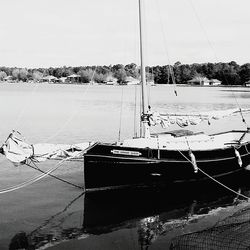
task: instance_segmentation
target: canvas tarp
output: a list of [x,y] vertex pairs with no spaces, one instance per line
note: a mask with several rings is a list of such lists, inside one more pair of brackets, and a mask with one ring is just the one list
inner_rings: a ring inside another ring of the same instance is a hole
[[18,131],[13,131],[9,136],[1,148],[1,153],[5,155],[7,159],[14,163],[24,163],[27,159],[31,159],[38,162],[44,161],[48,159],[51,159],[67,157],[80,157],[80,153],[85,151],[89,147],[94,143],[89,142],[70,145],[66,144],[55,144],[45,143],[31,144],[27,143],[22,135]]

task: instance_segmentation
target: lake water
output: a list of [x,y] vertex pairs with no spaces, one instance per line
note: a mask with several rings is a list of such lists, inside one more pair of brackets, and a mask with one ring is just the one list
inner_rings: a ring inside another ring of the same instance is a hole
[[[18,244],[26,244],[27,249],[35,249],[47,247],[51,249],[167,249],[175,236],[180,235],[210,227],[227,216],[238,207],[234,205],[237,197],[233,194],[216,185],[208,188],[204,186],[202,190],[175,190],[170,188],[166,190],[149,190],[142,193],[136,192],[101,194],[82,194],[81,190],[53,178],[48,177],[34,184],[12,192],[0,195],[0,249],[15,249]],[[0,84],[0,91],[0,143],[4,141],[13,129],[17,130],[25,136],[28,142],[35,143],[41,142],[62,143],[68,144],[89,141],[116,141],[121,130],[121,139],[134,136],[138,126],[134,124],[135,110],[140,110],[134,101],[139,98],[139,89],[135,86],[97,86],[30,84]],[[174,86],[157,86],[151,88],[148,95],[152,109],[170,112],[181,112],[221,110],[240,107],[245,108],[250,108],[250,88],[196,87],[176,87],[178,95],[174,96]],[[3,157],[0,157],[0,190],[23,182],[40,174],[34,170],[26,166],[15,167]],[[212,122],[210,126],[204,123],[190,129],[197,131],[204,131],[210,133],[233,129],[246,127],[240,116],[236,116]],[[83,162],[67,162],[54,173],[59,177],[81,186],[83,179],[82,175],[83,169]],[[236,183],[233,188],[249,196],[247,183]],[[250,125],[250,115],[245,115],[245,120]],[[46,167],[52,167],[55,162],[49,162]],[[249,204],[245,202],[240,202],[240,206]],[[154,127],[154,131],[160,130]]]

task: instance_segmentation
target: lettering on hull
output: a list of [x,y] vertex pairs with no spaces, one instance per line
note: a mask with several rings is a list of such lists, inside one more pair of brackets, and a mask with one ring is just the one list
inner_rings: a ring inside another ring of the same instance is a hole
[[111,150],[111,153],[116,154],[122,155],[135,156],[140,156],[141,154],[141,153],[137,151],[133,151],[121,150]]

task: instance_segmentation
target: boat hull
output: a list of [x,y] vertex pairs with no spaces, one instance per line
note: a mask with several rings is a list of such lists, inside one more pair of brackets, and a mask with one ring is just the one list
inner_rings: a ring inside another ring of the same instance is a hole
[[[243,145],[236,150],[240,153],[240,158],[236,156],[234,147],[213,150],[191,151],[195,157],[192,162],[189,151],[163,150],[144,148],[134,148],[118,146],[110,144],[97,144],[87,152],[84,158],[84,170],[85,188],[88,190],[101,190],[121,188],[136,186],[141,187],[159,185],[165,185],[175,183],[193,183],[211,180],[211,177],[219,179],[243,170],[246,166],[250,164],[250,144]],[[199,168],[198,172],[195,171],[195,164]]]

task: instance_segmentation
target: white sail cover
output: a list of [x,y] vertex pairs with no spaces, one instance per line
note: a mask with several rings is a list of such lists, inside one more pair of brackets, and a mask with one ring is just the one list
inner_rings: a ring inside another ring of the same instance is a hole
[[71,145],[65,144],[51,144],[47,143],[31,144],[27,143],[22,135],[17,131],[13,131],[8,137],[2,147],[2,152],[11,162],[16,163],[24,163],[27,159],[31,159],[37,162],[46,161],[44,160],[51,159],[67,157],[79,157],[79,153],[83,152],[89,147],[94,144],[90,142]]
[[233,115],[241,113],[249,112],[250,110],[250,109],[231,109],[229,110],[223,110],[213,111],[198,113],[187,114],[181,113],[165,113],[153,112],[153,113],[149,115],[149,124],[152,126],[159,125],[159,124],[164,128],[168,127],[171,125],[176,124],[181,127],[185,127],[191,125],[196,125],[206,120],[209,124],[211,120],[216,120]]

